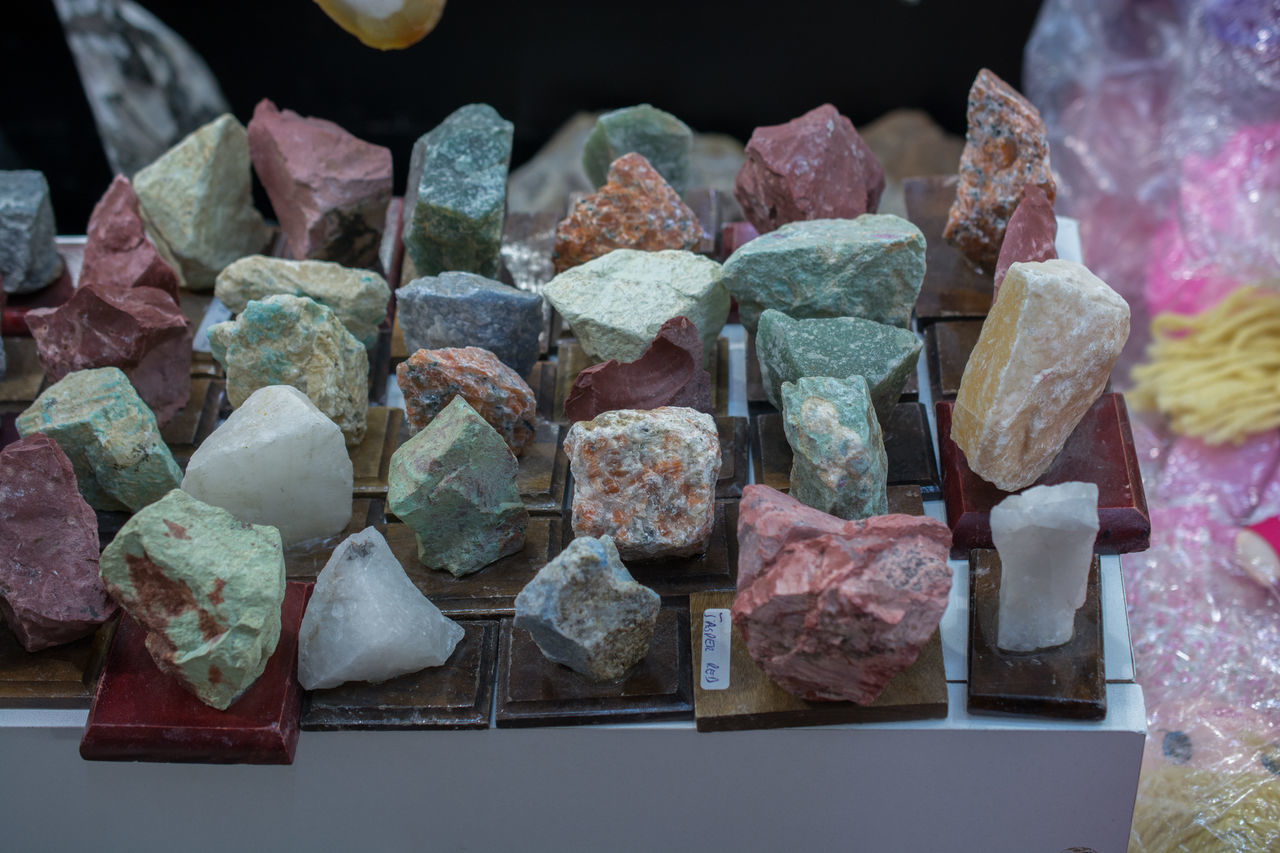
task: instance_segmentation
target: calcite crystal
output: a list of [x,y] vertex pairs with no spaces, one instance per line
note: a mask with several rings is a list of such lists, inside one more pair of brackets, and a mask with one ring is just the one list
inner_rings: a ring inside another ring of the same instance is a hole
[[855,219],[814,220],[787,224],[742,246],[725,261],[723,284],[738,301],[742,324],[754,335],[760,314],[769,307],[799,318],[852,316],[900,327],[907,327],[925,272],[925,240],[918,227],[894,215],[866,214]]
[[23,293],[38,290],[53,282],[63,272],[63,263],[56,249],[55,240],[57,233],[48,184],[42,172],[30,170],[0,171],[0,277],[3,281],[3,289],[9,293]]
[[620,248],[654,251],[666,249],[696,250],[703,237],[697,216],[641,154],[632,152],[619,157],[609,168],[607,181],[597,192],[578,201],[557,227],[554,254],[555,271],[560,272]]
[[444,271],[465,271],[495,278],[499,271],[499,256],[506,195],[506,183],[513,138],[513,125],[486,104],[470,104],[455,111],[439,125],[418,139],[413,148],[404,209],[403,239],[406,251],[419,275],[435,275]]
[[242,521],[276,527],[285,546],[342,532],[350,518],[353,489],[353,467],[341,430],[300,391],[290,386],[274,385],[255,390],[195,451],[188,463],[181,489],[201,501],[227,510]]
[[176,303],[178,299],[178,277],[172,266],[163,258],[147,236],[141,215],[137,196],[128,178],[118,174],[94,208],[88,223],[87,236],[78,284],[79,288],[95,287],[119,289],[149,287],[165,292]]
[[885,185],[885,174],[873,152],[855,130],[851,121],[830,104],[824,104],[782,125],[755,128],[745,149],[746,158],[735,180],[734,194],[749,222],[763,234],[790,222],[817,219],[853,219],[865,213],[876,213]]
[[647,411],[625,410],[605,412],[594,419],[573,424],[563,442],[574,480],[573,529],[576,536],[611,536],[623,558],[645,559],[701,553],[705,549],[715,518],[715,485],[720,472],[721,452],[715,421],[710,415],[681,407],[665,407]]
[[276,295],[250,302],[236,320],[219,323],[208,330],[213,356],[227,371],[227,394],[232,406],[242,405],[255,390],[271,385],[291,385],[306,394],[314,404],[341,428],[349,446],[358,445],[365,435],[368,403],[368,355],[363,345],[347,331],[333,310],[307,297]]
[[403,49],[417,43],[435,28],[444,10],[447,0],[343,0],[315,0],[332,20],[367,46],[382,50]]
[[259,101],[247,129],[251,160],[279,220],[292,258],[324,260],[350,266],[369,267],[375,262],[392,190],[392,154],[387,148],[362,141],[333,122],[278,109],[269,99]]
[[947,561],[951,540],[946,524],[924,516],[888,515],[843,522],[764,485],[747,485],[739,509],[739,589],[732,608],[733,621],[755,662],[781,687],[806,700],[873,702],[893,678],[913,664],[923,646],[937,629],[949,597],[953,574]]
[[1084,604],[1099,524],[1098,507],[1098,488],[1094,483],[1070,482],[1049,486],[1037,486],[1010,496],[992,508],[990,516],[992,538],[1000,557],[1001,573],[997,627],[997,646],[1008,651],[1028,651],[1060,645],[1073,638],[1075,612]]
[[32,652],[69,642],[93,632],[117,610],[98,577],[99,538],[96,515],[79,494],[71,462],[54,441],[39,432],[5,446],[0,453],[0,558],[0,615],[27,651]]
[[515,628],[528,630],[544,656],[599,682],[618,679],[647,655],[661,604],[659,594],[635,581],[623,563],[610,536],[576,538],[520,591],[515,600]]
[[519,455],[534,438],[536,427],[536,400],[532,390],[515,372],[500,361],[493,353],[477,346],[418,351],[396,368],[397,382],[403,394],[409,427],[415,432],[424,429],[457,397],[464,399],[503,439],[513,454]]
[[1052,202],[1042,189],[1034,184],[1028,184],[1024,189],[1023,196],[1010,218],[1002,241],[994,274],[994,291],[998,292],[1009,267],[1014,263],[1043,261],[1058,258],[1055,244],[1057,223]]
[[54,440],[71,460],[80,492],[92,508],[106,511],[139,510],[177,488],[183,475],[161,435],[154,415],[138,395],[125,374],[116,367],[74,371],[42,392],[33,404],[17,418],[17,428],[24,437],[39,432]]
[[1059,259],[1036,263],[1017,263],[1011,266],[964,371],[954,408],[951,435],[975,473],[1007,492],[1030,486],[1049,466],[1083,416],[1104,389],[1111,370],[1129,335],[1129,307],[1123,298],[1079,263]]
[[692,130],[677,118],[648,104],[643,104],[602,113],[586,138],[582,151],[582,166],[593,185],[598,187],[605,183],[610,165],[623,155],[633,152],[641,154],[677,193],[683,193],[688,186],[693,145]]
[[1056,195],[1056,185],[1051,174],[1046,129],[1036,108],[1020,94],[985,67],[978,74],[969,92],[967,140],[961,160],[956,199],[951,208],[942,237],[987,271],[995,268],[1008,221],[1022,197],[1026,184],[1039,185],[1051,203]]
[[299,631],[298,678],[304,689],[311,690],[334,687],[349,681],[379,682],[427,668],[440,666],[448,660],[464,633],[463,627],[446,616],[414,586],[381,534],[371,526],[345,539],[333,552],[318,576]]
[[416,535],[420,561],[429,568],[443,569],[458,577],[474,572],[498,559],[521,549],[529,516],[516,485],[517,461],[499,434],[462,397],[455,397],[432,422],[397,449],[391,460],[387,508],[410,527]]
[[279,534],[273,527],[244,524],[222,509],[205,504],[176,489],[130,518],[100,556],[101,577],[110,593],[147,632],[146,647],[158,667],[175,678],[203,702],[223,711],[262,674],[279,639],[285,587],[285,566]]
[[160,252],[178,273],[182,286],[195,291],[212,290],[217,273],[236,259],[262,250],[269,238],[268,228],[253,204],[249,149],[246,129],[232,116],[226,113],[192,133],[135,176],[133,182],[144,221]]

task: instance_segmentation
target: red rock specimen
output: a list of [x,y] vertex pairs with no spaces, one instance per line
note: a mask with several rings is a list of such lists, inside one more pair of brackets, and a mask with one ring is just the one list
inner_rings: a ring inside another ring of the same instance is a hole
[[1036,108],[1015,90],[989,70],[981,69],[969,92],[967,140],[961,160],[956,199],[951,208],[943,237],[985,270],[995,269],[1008,221],[1021,200],[1026,184],[1038,184],[1051,204],[1056,194],[1056,185],[1050,173],[1049,150],[1045,127]]
[[621,363],[614,359],[588,367],[579,373],[565,402],[565,414],[571,422],[593,419],[602,412],[623,409],[649,410],[665,406],[682,406],[713,414],[710,393],[710,374],[701,366],[702,345],[697,326],[685,317],[677,316],[665,322],[642,356],[634,362]]
[[0,554],[0,615],[29,652],[73,641],[94,631],[116,611],[116,604],[109,598],[99,576],[97,516],[80,495],[72,465],[58,445],[42,433],[34,433],[0,451]]
[[850,120],[826,103],[785,124],[755,128],[746,147],[746,159],[736,176],[734,193],[748,221],[762,234],[794,221],[836,218],[855,218],[863,213],[876,212],[886,183],[883,169],[868,145],[859,137]]
[[502,436],[517,457],[533,439],[535,431],[536,403],[532,390],[515,372],[490,351],[479,347],[462,348],[420,349],[396,367],[397,382],[404,396],[409,426],[415,433],[426,426],[457,396],[462,396],[471,407]]
[[88,233],[78,286],[82,288],[96,286],[115,289],[150,287],[167,293],[176,304],[178,300],[178,277],[171,265],[162,257],[147,236],[139,210],[138,198],[128,178],[123,175],[117,175],[92,212],[88,225]]
[[54,383],[75,370],[115,366],[126,374],[144,402],[152,409],[160,426],[168,422],[188,401],[190,393],[190,369],[192,353],[192,330],[178,306],[167,294],[154,287],[139,287],[125,290],[101,287],[82,287],[65,303],[57,308],[32,310],[27,316],[27,323],[36,342],[48,382]]
[[671,249],[696,250],[702,239],[701,227],[694,213],[642,155],[632,152],[619,157],[610,167],[606,182],[597,192],[578,201],[567,217],[556,226],[554,256],[555,272],[559,273],[620,248],[653,251]]
[[257,105],[247,129],[253,167],[262,182],[280,221],[292,258],[334,261],[348,266],[369,267],[376,262],[392,188],[392,156],[389,149],[360,140],[332,122],[314,117],[303,117],[290,110],[281,111],[266,98]]
[[728,224],[722,227],[721,243],[719,258],[722,263],[739,248],[759,236],[757,229],[749,222],[741,221]]
[[994,276],[994,288],[997,293],[1007,271],[1013,263],[1042,261],[1058,258],[1055,243],[1057,224],[1052,201],[1038,185],[1028,184],[1024,189],[1023,197],[1010,217],[1001,246]]
[[895,676],[912,665],[938,625],[949,598],[952,576],[947,560],[952,539],[944,523],[923,516],[887,515],[846,522],[811,508],[767,486],[746,486],[739,509],[739,589],[732,608],[733,620],[756,663],[784,689],[807,700],[848,700],[863,704],[872,703]]

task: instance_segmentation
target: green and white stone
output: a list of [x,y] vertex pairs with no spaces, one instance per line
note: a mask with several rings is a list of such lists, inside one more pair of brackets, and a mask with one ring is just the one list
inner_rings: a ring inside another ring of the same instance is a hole
[[585,141],[582,154],[582,166],[596,188],[606,183],[608,170],[613,161],[630,152],[642,154],[676,192],[682,194],[688,188],[693,150],[693,134],[690,128],[675,116],[647,104],[643,104],[611,111],[601,115]]

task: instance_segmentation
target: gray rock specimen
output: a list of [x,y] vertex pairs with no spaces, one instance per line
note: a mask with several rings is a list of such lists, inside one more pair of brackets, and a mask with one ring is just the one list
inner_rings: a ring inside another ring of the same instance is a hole
[[677,193],[683,193],[688,187],[693,145],[693,134],[689,127],[674,116],[645,103],[612,111],[601,115],[584,143],[582,155],[583,168],[595,187],[605,184],[610,165],[621,156],[633,152],[643,155]]
[[39,290],[56,280],[63,270],[63,263],[55,247],[56,226],[47,182],[42,172],[30,170],[0,171],[0,274],[5,292],[21,293]]

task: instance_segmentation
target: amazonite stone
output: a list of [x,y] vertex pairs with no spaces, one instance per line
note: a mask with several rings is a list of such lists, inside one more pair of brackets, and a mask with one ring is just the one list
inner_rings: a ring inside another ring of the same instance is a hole
[[583,145],[582,166],[595,187],[605,184],[611,163],[629,152],[641,153],[677,193],[683,193],[688,187],[693,150],[693,135],[691,129],[678,118],[647,103],[602,113]]

